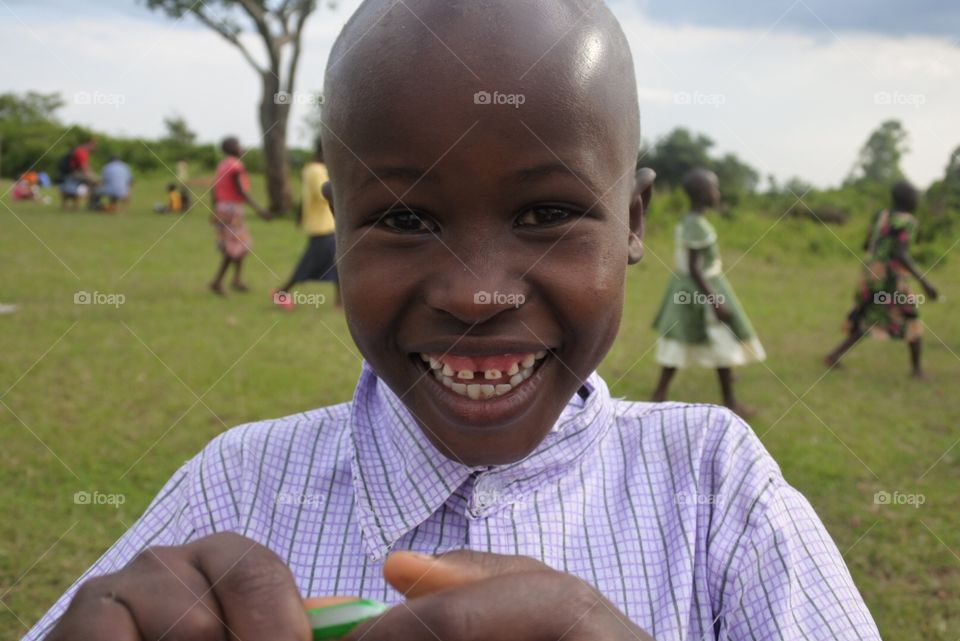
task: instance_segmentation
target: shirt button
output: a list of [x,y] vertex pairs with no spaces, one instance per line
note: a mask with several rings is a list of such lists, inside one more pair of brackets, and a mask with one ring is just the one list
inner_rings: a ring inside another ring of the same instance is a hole
[[494,505],[498,503],[501,495],[502,489],[498,481],[493,478],[482,477],[478,479],[473,492],[474,503],[477,509],[483,509]]

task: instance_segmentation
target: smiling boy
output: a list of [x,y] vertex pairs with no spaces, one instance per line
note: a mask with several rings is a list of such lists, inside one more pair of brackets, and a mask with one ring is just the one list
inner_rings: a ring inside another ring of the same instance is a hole
[[[141,518],[54,606],[26,638],[75,639],[308,639],[301,597],[341,594],[405,603],[352,634],[365,639],[729,639],[878,639],[877,630],[837,550],[809,503],[789,486],[751,429],[726,409],[704,405],[634,403],[613,399],[595,370],[617,336],[627,267],[641,259],[643,216],[654,174],[632,171],[640,140],[633,60],[619,24],[600,1],[378,0],[362,4],[335,44],[326,73],[323,143],[331,176],[325,192],[337,219],[338,264],[348,325],[365,361],[352,402],[231,430],[216,439],[175,474]],[[471,579],[428,594],[383,575],[384,558],[393,550],[415,550]],[[516,99],[486,101],[482,92]]]

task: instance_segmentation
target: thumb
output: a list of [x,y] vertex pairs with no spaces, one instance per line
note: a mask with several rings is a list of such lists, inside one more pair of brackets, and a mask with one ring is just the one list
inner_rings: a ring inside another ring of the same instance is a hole
[[550,570],[549,566],[529,557],[494,554],[465,550],[457,550],[436,556],[408,551],[398,551],[389,555],[384,566],[384,576],[389,583],[409,599],[501,575]]

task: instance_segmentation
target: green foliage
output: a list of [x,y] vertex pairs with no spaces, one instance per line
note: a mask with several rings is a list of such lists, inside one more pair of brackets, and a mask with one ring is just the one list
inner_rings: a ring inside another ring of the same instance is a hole
[[190,147],[195,143],[197,136],[195,132],[190,129],[188,124],[182,116],[178,115],[175,115],[164,118],[164,122],[167,132],[165,139],[184,147]]
[[671,190],[681,186],[684,175],[693,168],[705,167],[714,171],[718,176],[724,203],[728,205],[736,205],[745,194],[755,191],[760,179],[760,174],[733,154],[727,154],[719,158],[712,157],[710,152],[714,144],[713,140],[702,134],[695,134],[684,128],[676,128],[642,153],[638,159],[638,166],[649,166],[657,172],[657,185]]
[[56,112],[65,104],[59,93],[46,94],[33,91],[29,91],[21,96],[11,92],[0,94],[0,121],[10,121],[20,124],[25,124],[37,122],[56,121]]
[[[196,143],[196,135],[181,116],[172,116],[164,119],[168,135],[158,140],[116,137],[78,126],[67,126],[58,120],[56,114],[63,102],[59,94],[41,94],[30,92],[23,95],[11,93],[0,94],[0,140],[2,144],[0,176],[15,178],[28,169],[44,171],[56,178],[58,161],[78,145],[92,137],[96,138],[97,146],[90,159],[94,167],[103,166],[113,155],[120,156],[136,173],[173,172],[178,161],[188,161],[194,173],[213,170],[220,158],[219,144]],[[264,171],[264,154],[260,148],[246,150],[244,161],[251,172],[260,173]],[[291,149],[288,153],[294,169],[298,169],[310,154],[309,150]]]
[[861,149],[857,162],[848,180],[852,184],[870,183],[890,185],[904,177],[900,165],[900,159],[909,150],[908,141],[908,134],[898,120],[890,120],[882,123],[870,136]]
[[960,146],[951,155],[946,168],[944,177],[933,184],[929,189],[918,213],[920,224],[917,238],[922,242],[928,242],[938,238],[952,237],[960,219]]

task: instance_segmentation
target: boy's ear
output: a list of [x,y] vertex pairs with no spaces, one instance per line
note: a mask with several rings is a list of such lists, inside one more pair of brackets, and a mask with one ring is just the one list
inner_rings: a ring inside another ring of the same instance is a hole
[[628,253],[628,264],[635,264],[641,260],[644,254],[643,240],[644,234],[644,217],[652,196],[653,185],[656,177],[655,172],[649,168],[641,168],[635,174],[634,187],[631,197],[629,211],[629,225],[630,229]]
[[331,213],[335,216],[332,194],[332,187],[330,181],[326,181],[321,187],[321,191],[328,204],[330,208]]

